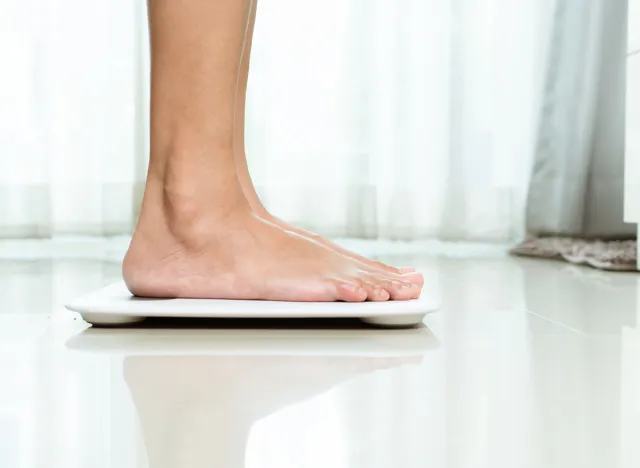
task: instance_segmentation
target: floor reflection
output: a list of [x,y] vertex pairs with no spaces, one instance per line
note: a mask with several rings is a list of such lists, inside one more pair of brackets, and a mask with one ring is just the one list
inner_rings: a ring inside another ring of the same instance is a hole
[[352,378],[377,371],[421,363],[425,352],[438,346],[437,339],[425,328],[406,330],[374,330],[349,326],[335,330],[237,330],[229,329],[207,330],[170,329],[155,328],[151,334],[148,329],[90,329],[69,341],[68,347],[88,352],[123,355],[124,378],[132,396],[140,421],[150,468],[213,467],[238,468],[246,466],[247,445],[252,429],[257,422],[286,407],[320,394]]

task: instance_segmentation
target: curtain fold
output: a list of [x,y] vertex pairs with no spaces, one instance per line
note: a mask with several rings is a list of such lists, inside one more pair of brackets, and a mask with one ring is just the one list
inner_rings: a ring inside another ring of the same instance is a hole
[[556,2],[553,17],[551,44],[545,83],[540,129],[527,207],[527,231],[532,234],[545,235],[555,234],[588,237],[623,238],[635,236],[635,226],[623,222],[624,190],[624,136],[627,0],[595,0],[588,2],[573,1]]
[[[549,37],[553,0],[412,0],[389,2],[382,0],[329,0],[322,2],[272,0],[259,2],[247,111],[248,157],[258,190],[269,208],[280,217],[330,236],[415,240],[422,239],[511,241],[523,236],[530,167],[535,153]],[[45,237],[61,235],[106,235],[130,233],[137,214],[148,155],[148,50],[144,1],[7,0],[0,24],[0,54],[6,57],[0,87],[0,237]]]
[[0,55],[3,59],[0,81],[0,237],[48,237],[61,234],[112,235],[130,231],[133,212],[133,190],[136,182],[134,169],[137,156],[132,143],[135,139],[134,66],[137,59],[133,52],[134,8],[129,0],[90,2],[79,0],[4,0],[0,20]]

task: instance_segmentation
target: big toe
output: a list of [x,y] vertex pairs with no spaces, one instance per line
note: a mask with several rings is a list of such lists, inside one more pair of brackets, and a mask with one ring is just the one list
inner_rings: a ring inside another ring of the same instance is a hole
[[400,279],[416,286],[421,289],[424,284],[424,278],[422,274],[418,272],[414,271],[415,272],[408,272],[400,275]]
[[412,273],[416,272],[416,269],[413,267],[403,266],[405,267],[398,267],[396,268],[400,274]]
[[389,293],[390,299],[397,301],[401,301],[414,299],[418,297],[420,293],[420,289],[418,286],[411,283],[382,277],[378,279],[379,285]]

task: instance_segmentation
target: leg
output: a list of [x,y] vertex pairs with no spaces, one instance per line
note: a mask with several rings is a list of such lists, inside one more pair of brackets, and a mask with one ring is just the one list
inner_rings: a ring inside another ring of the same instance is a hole
[[234,149],[235,159],[239,180],[244,194],[253,211],[258,215],[264,219],[268,219],[269,214],[261,202],[256,191],[252,180],[250,174],[246,157],[245,144],[245,122],[247,90],[254,31],[257,9],[258,0],[252,0],[250,16],[246,34],[246,38],[243,49],[240,66],[237,86],[235,112],[234,141]]
[[246,98],[255,20],[258,0],[253,0],[248,28],[240,68],[236,101],[235,118],[234,149],[239,180],[249,204],[256,215],[284,229],[320,243],[340,254],[358,261],[368,266],[385,271],[399,274],[415,271],[411,268],[397,269],[379,262],[368,259],[345,249],[314,233],[309,232],[293,226],[277,218],[269,213],[260,200],[253,184],[247,162],[245,147],[245,120]]
[[301,236],[284,230],[254,215],[242,190],[237,174],[233,151],[235,95],[241,54],[250,11],[250,0],[149,0],[152,65],[151,90],[151,155],[141,214],[123,265],[123,274],[126,284],[133,293],[141,296],[309,301],[410,299],[418,296],[422,279],[419,274],[401,276],[372,269]]

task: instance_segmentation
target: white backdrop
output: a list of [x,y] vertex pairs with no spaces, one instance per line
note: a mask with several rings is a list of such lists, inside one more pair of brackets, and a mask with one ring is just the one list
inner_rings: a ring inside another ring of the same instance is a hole
[[[282,218],[329,235],[410,240],[427,238],[510,241],[522,235],[526,193],[533,152],[553,0],[405,0],[396,3],[383,0],[262,0],[258,11],[248,108],[248,148],[251,170],[268,207]],[[3,59],[0,89],[0,231],[2,237],[47,236],[68,234],[110,235],[130,232],[135,217],[147,159],[145,127],[147,75],[145,6],[143,1],[119,0],[1,0],[0,53]]]

